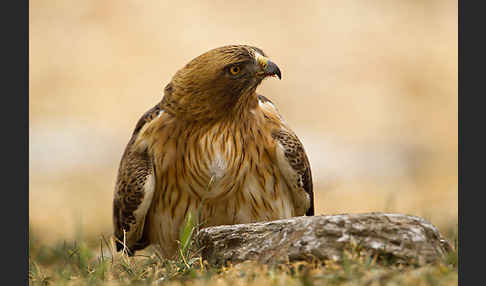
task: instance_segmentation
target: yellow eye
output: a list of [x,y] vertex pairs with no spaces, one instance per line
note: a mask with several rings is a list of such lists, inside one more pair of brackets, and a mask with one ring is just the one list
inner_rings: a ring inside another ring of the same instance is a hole
[[240,67],[238,66],[232,66],[230,69],[231,74],[234,75],[238,74],[240,71]]

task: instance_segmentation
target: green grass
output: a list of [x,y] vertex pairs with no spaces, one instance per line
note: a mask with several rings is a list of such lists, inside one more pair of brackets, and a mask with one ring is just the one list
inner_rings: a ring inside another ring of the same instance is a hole
[[[163,259],[154,251],[146,251],[133,257],[114,252],[113,244],[109,238],[101,236],[96,244],[93,239],[84,241],[61,242],[53,246],[44,245],[31,231],[29,245],[29,281],[31,285],[259,285],[419,285],[458,285],[458,262],[457,243],[453,243],[455,250],[438,263],[420,267],[412,265],[395,264],[374,256],[363,256],[356,248],[345,251],[342,262],[326,261],[302,262],[277,265],[260,265],[254,262],[249,262],[215,268],[203,261],[199,255],[197,242],[192,238],[197,226],[197,217],[190,216],[186,221],[180,237],[180,256],[174,260]],[[448,239],[453,242],[457,242],[457,231],[450,231]]]

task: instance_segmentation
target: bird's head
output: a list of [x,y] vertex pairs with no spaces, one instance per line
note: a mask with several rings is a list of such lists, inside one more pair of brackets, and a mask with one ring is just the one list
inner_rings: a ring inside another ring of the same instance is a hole
[[236,109],[251,108],[256,102],[255,90],[262,80],[271,76],[281,77],[281,73],[277,65],[269,59],[261,49],[255,47],[243,45],[232,45],[213,49],[193,59],[173,76],[172,81],[166,86],[162,106],[174,115],[189,119],[217,118],[229,113]]

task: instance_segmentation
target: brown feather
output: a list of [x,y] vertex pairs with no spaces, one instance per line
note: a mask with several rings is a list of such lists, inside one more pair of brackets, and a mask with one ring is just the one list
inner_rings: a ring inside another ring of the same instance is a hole
[[[113,203],[113,218],[117,250],[123,249],[123,245],[121,242],[126,241],[130,255],[136,250],[143,248],[149,244],[146,238],[140,235],[143,231],[143,222],[137,222],[135,214],[145,196],[144,187],[148,176],[153,173],[153,169],[151,160],[146,150],[136,150],[132,147],[139,132],[146,123],[151,121],[161,110],[158,104],[144,114],[137,123],[130,140],[126,147],[120,163]],[[142,228],[137,234],[136,228]]]
[[[132,225],[144,226],[141,238],[128,246],[134,251],[149,244],[156,244],[164,257],[176,256],[178,234],[187,214],[200,210],[199,219],[205,226],[272,220],[313,213],[312,183],[309,163],[300,142],[283,121],[277,110],[269,100],[254,91],[264,78],[255,75],[260,63],[255,60],[256,54],[265,55],[259,48],[234,45],[212,50],[194,59],[176,73],[164,90],[164,96],[159,104],[148,112],[139,120],[120,165],[119,182],[135,180],[133,184],[118,183],[116,188],[114,204],[114,216],[115,234],[119,239],[123,230],[132,229]],[[143,177],[153,173],[155,180],[153,199],[143,222],[129,215],[139,209],[144,196]],[[234,75],[228,73],[228,67],[236,65],[240,68],[242,74]]]

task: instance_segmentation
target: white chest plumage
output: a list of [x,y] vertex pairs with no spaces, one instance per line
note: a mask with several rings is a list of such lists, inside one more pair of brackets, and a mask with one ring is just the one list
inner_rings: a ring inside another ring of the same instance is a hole
[[296,214],[290,187],[285,178],[280,165],[281,161],[275,156],[283,156],[282,152],[274,149],[282,146],[273,142],[269,132],[255,129],[238,129],[226,124],[226,126],[216,126],[195,136],[198,140],[187,142],[167,143],[165,147],[174,149],[167,152],[178,156],[165,156],[163,161],[158,164],[163,167],[158,176],[156,195],[158,202],[151,207],[150,231],[152,239],[157,239],[162,245],[172,243],[178,239],[179,231],[188,213],[198,214],[201,222],[208,226],[266,221],[291,217]]
[[[270,146],[258,145],[253,136],[236,132],[229,132],[229,138],[218,134],[209,132],[207,138],[203,138],[201,146],[203,154],[207,154],[200,165],[209,178],[208,188],[201,191],[201,196],[210,203],[216,202],[221,208],[225,208],[233,204],[238,205],[233,213],[232,218],[225,216],[226,223],[239,223],[288,217],[293,216],[293,209],[289,192],[289,187],[282,175],[281,160],[270,155],[283,156],[283,152],[276,150],[264,150]],[[270,147],[276,148],[282,148],[278,143]],[[227,204],[220,204],[224,200]],[[207,145],[206,140],[212,143]]]

